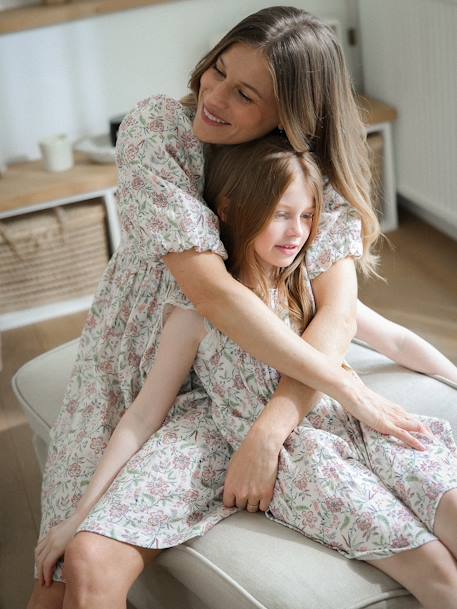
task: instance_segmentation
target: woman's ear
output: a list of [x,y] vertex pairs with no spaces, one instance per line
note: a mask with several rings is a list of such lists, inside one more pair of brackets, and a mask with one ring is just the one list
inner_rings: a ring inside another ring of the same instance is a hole
[[230,202],[227,196],[223,195],[218,198],[217,203],[217,214],[222,222],[226,222],[227,220],[227,214],[230,203]]

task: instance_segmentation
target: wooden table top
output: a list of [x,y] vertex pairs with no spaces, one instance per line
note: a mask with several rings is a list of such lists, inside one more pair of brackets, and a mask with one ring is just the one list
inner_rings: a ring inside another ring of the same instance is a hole
[[75,166],[67,171],[57,172],[49,172],[44,169],[42,160],[24,162],[10,165],[0,179],[0,212],[6,212],[61,199],[69,198],[115,188],[117,183],[117,170],[115,164],[99,164],[89,161],[85,156],[78,153],[75,157]]

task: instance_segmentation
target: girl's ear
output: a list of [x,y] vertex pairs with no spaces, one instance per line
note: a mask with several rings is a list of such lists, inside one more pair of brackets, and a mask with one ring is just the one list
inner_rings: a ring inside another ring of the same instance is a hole
[[229,198],[225,195],[218,197],[217,204],[217,213],[219,217],[222,222],[226,222],[227,220],[227,213],[230,203]]

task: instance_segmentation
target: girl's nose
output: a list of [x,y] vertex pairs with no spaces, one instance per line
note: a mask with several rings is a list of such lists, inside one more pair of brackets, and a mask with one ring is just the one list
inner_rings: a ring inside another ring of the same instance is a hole
[[291,221],[289,225],[287,230],[287,234],[291,236],[301,236],[303,229],[302,222],[301,224],[301,219],[297,219],[299,220],[295,220]]

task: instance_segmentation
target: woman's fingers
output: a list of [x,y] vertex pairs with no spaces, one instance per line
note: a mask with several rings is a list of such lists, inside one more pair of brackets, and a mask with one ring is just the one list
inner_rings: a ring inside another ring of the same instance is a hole
[[392,425],[392,426],[389,432],[390,434],[406,444],[407,445],[417,450],[424,451],[426,448],[416,437],[411,434],[408,430],[398,426]]

